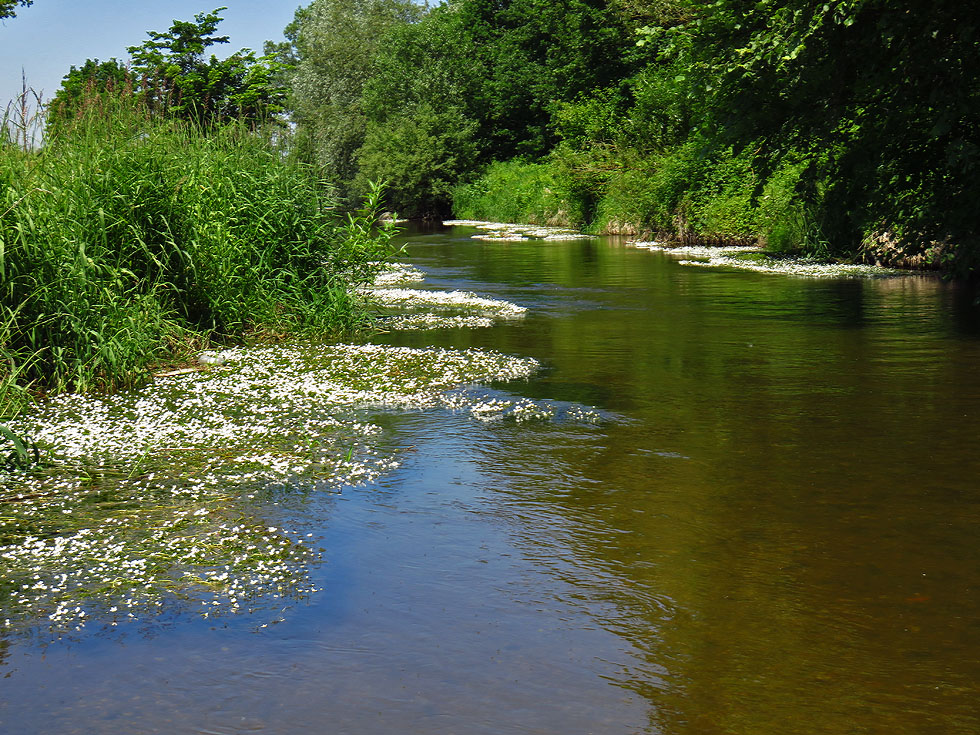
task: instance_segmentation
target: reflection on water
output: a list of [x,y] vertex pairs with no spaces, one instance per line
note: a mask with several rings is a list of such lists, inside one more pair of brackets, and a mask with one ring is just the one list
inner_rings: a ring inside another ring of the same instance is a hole
[[479,420],[438,409],[379,418],[402,453],[403,467],[371,486],[325,497],[298,486],[270,521],[310,529],[324,549],[318,596],[278,624],[257,631],[245,615],[211,624],[200,621],[38,650],[17,641],[6,652],[0,730],[31,732],[637,733],[976,733],[980,695],[980,501],[975,437],[980,436],[979,320],[974,294],[929,276],[874,280],[820,280],[683,267],[667,255],[629,249],[614,241],[481,243],[461,228],[407,237],[409,259],[428,273],[427,287],[469,291],[528,307],[526,319],[477,330],[452,329],[383,335],[388,344],[484,347],[540,360],[545,369],[529,381],[505,385],[509,395],[594,406],[606,419],[598,422]]

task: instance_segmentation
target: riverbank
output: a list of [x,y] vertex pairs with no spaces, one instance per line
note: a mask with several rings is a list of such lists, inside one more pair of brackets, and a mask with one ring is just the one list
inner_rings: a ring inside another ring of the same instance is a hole
[[631,170],[629,162],[610,166],[602,176],[589,177],[562,162],[560,155],[539,164],[520,161],[495,162],[475,181],[455,187],[453,194],[453,215],[464,221],[517,222],[528,224],[579,229],[595,235],[619,235],[672,248],[709,247],[753,247],[776,258],[808,259],[835,265],[863,265],[967,275],[970,268],[962,269],[965,256],[950,240],[909,243],[893,232],[874,231],[847,247],[831,247],[812,226],[796,191],[802,167],[798,164],[784,166],[761,185],[747,161],[728,155],[717,161],[689,162],[690,152],[670,152]]
[[0,151],[0,418],[17,412],[32,394],[121,388],[141,383],[153,363],[186,357],[212,341],[227,342],[273,335],[340,335],[367,323],[367,313],[352,290],[371,279],[388,254],[393,225],[376,226],[381,209],[381,189],[372,189],[361,209],[349,218],[341,213],[313,170],[290,157],[282,130],[256,131],[238,123],[207,130],[188,122],[147,117],[138,109],[122,104],[107,109],[94,106],[69,128],[51,135],[42,148],[26,151],[7,143]]
[[[676,238],[652,239],[624,239],[625,246],[662,253],[678,258],[682,265],[731,268],[759,272],[817,278],[885,278],[906,275],[910,269],[889,268],[878,263],[851,263],[797,256],[787,253],[770,253],[755,243],[726,242],[722,237],[707,241],[678,242]],[[471,220],[445,220],[442,225],[472,227],[478,231],[470,239],[488,242],[537,242],[544,243],[567,240],[598,239],[598,235],[578,233],[567,227]],[[602,233],[602,235],[627,235],[630,233]]]

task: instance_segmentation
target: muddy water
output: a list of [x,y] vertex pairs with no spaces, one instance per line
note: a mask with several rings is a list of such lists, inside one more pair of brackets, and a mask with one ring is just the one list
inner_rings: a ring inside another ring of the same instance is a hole
[[374,340],[404,346],[483,347],[538,359],[545,367],[530,380],[492,386],[499,394],[595,407],[602,422],[482,420],[441,408],[374,415],[402,466],[364,487],[324,493],[312,478],[298,478],[255,500],[265,521],[314,533],[325,561],[311,570],[318,593],[279,608],[209,619],[167,612],[99,634],[84,631],[54,642],[13,636],[4,645],[0,687],[0,731],[29,733],[815,733],[974,733],[980,731],[980,403],[980,317],[972,294],[930,278],[827,280],[689,267],[664,254],[631,249],[616,241],[479,242],[459,227],[406,236],[407,259],[428,273],[427,287],[466,290],[528,307],[527,316],[485,328],[390,333]]

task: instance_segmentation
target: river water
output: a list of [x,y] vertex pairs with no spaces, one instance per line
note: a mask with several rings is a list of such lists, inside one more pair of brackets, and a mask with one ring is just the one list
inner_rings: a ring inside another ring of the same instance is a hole
[[980,718],[980,319],[974,293],[931,277],[819,279],[682,265],[670,255],[632,248],[617,240],[477,242],[470,227],[409,232],[404,259],[426,272],[426,288],[470,291],[527,307],[527,315],[486,328],[391,332],[370,341],[403,346],[479,347],[539,360],[543,368],[530,378],[492,386],[489,395],[595,408],[601,420],[485,421],[440,407],[375,415],[402,464],[369,484],[336,492],[279,492],[268,522],[300,524],[318,539],[324,560],[311,571],[317,592],[274,617],[161,615],[107,632],[48,639],[10,638],[0,653],[0,731],[15,733],[597,733],[733,734],[978,733]]

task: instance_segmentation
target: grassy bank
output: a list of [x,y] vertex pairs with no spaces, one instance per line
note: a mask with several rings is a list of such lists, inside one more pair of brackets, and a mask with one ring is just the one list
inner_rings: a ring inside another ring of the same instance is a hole
[[373,263],[385,255],[390,233],[372,231],[377,195],[353,218],[334,211],[331,199],[307,168],[289,158],[281,131],[264,134],[236,124],[205,130],[184,122],[148,118],[130,104],[94,106],[72,125],[51,136],[40,150],[25,151],[11,144],[0,145],[0,417],[15,412],[31,392],[121,387],[141,381],[148,365],[215,338],[226,340],[258,333],[334,334],[356,327],[365,317],[351,289],[373,276]]
[[726,150],[707,157],[696,145],[688,144],[660,154],[642,155],[634,151],[583,151],[560,147],[544,163],[529,163],[516,160],[492,163],[475,182],[458,186],[454,191],[454,215],[466,219],[570,225],[593,233],[647,235],[666,240],[720,244],[760,242],[773,250],[783,251],[814,247],[808,239],[795,191],[800,165],[789,162],[760,183],[746,157],[735,156]]

